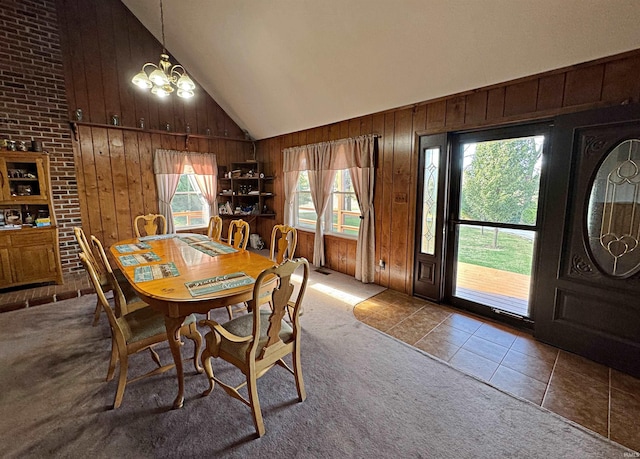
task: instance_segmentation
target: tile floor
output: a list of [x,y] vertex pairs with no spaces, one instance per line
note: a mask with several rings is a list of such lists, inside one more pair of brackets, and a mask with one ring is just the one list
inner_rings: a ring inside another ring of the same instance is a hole
[[[359,320],[447,362],[453,366],[501,389],[537,404],[632,449],[640,451],[640,429],[637,424],[640,417],[640,380],[575,355],[535,341],[530,334],[449,308],[396,292],[387,290],[357,305],[353,312]],[[93,293],[87,274],[83,272],[65,275],[63,285],[44,285],[26,289],[0,289],[0,312],[31,307]]]
[[640,451],[640,380],[581,357],[538,342],[527,332],[518,330],[444,306],[435,304],[393,291],[387,290],[357,305],[354,309],[355,316],[361,321],[434,356],[465,372],[485,381],[498,388],[530,401],[634,450]]

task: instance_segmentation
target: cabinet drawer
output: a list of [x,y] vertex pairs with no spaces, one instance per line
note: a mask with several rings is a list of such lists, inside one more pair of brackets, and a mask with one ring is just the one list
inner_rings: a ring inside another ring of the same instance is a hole
[[37,245],[39,246],[44,245],[53,244],[54,240],[53,233],[50,229],[45,230],[36,230],[20,232],[11,235],[11,243],[12,247],[25,247]]
[[0,247],[8,247],[11,245],[11,241],[10,234],[0,234]]

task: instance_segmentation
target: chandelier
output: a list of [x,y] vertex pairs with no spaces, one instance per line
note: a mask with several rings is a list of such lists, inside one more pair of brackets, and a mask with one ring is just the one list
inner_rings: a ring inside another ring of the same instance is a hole
[[[160,61],[158,65],[148,62],[143,65],[141,71],[134,76],[131,81],[135,85],[146,90],[151,89],[151,93],[159,97],[167,97],[177,89],[177,95],[182,98],[191,98],[194,94],[195,85],[182,66],[178,64],[172,65],[168,56],[165,45],[164,22],[162,0],[160,0],[161,23],[163,52],[160,56]],[[148,73],[148,69],[153,69]]]

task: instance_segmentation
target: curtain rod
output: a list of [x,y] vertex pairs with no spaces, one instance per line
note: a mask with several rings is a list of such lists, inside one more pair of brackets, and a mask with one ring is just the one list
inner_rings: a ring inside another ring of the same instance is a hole
[[358,136],[352,137],[348,137],[339,139],[317,142],[303,145],[299,145],[285,148],[282,150],[286,150],[289,148],[303,148],[326,143],[340,142],[348,140],[355,140],[359,138],[370,137],[374,139],[382,138],[382,135],[374,133],[375,134],[366,134]]

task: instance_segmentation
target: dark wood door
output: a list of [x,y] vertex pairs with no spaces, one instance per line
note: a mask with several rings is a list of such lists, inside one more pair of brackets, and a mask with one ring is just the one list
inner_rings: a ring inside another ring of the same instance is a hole
[[[640,262],[640,186],[640,151],[627,158],[627,148],[622,155],[619,146],[636,144],[634,139],[640,139],[640,108],[636,106],[623,106],[560,117],[555,122],[553,143],[549,160],[549,180],[540,242],[541,254],[535,297],[535,337],[543,341],[636,376],[640,376]],[[622,271],[611,268],[617,263],[623,263],[627,266]],[[612,159],[616,164],[608,174],[606,170]],[[612,184],[608,189],[605,182],[610,179]]]
[[437,135],[421,136],[420,141],[416,226],[413,287],[415,295],[438,302],[443,298],[443,284],[442,279],[444,248],[444,219],[446,196],[447,170],[448,154],[446,133]]

